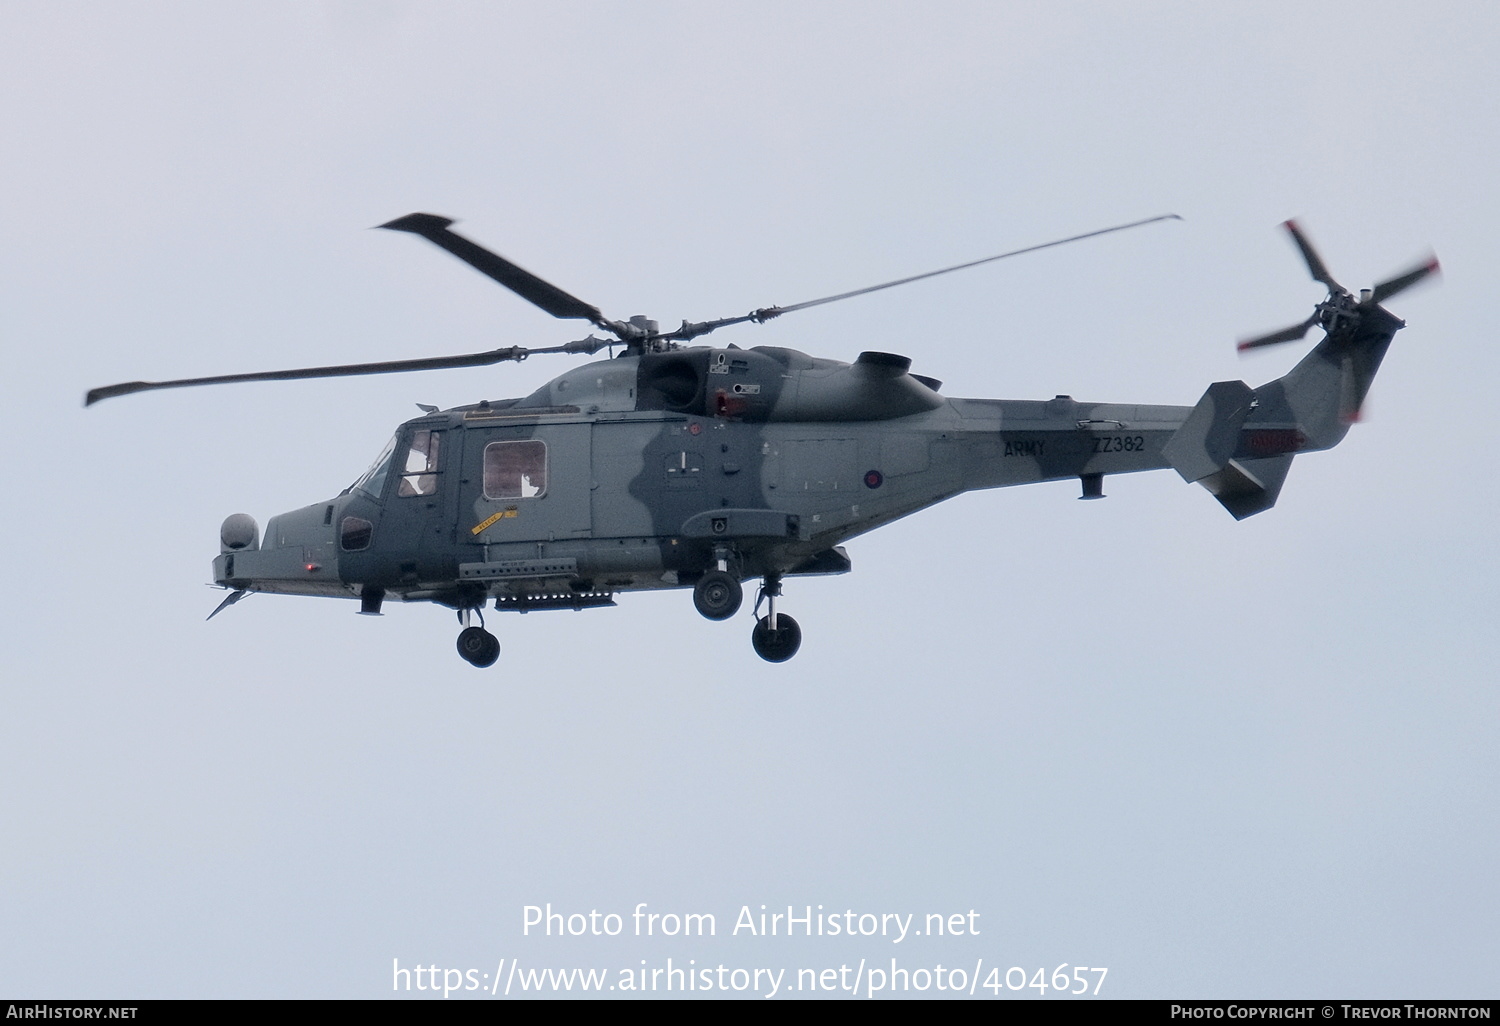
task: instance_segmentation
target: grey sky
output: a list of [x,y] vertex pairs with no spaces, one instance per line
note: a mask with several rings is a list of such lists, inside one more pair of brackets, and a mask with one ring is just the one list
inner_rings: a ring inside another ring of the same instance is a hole
[[[1497,983],[1496,491],[1488,408],[1500,376],[1487,295],[1497,277],[1497,8],[1487,3],[778,4],[6,4],[0,8],[0,317],[13,471],[4,495],[6,681],[0,711],[0,994],[32,997],[385,997],[393,961],[491,972],[502,957],[531,966],[817,968],[898,958],[903,966],[1107,966],[1106,997],[1494,997]],[[749,651],[749,617],[707,623],[684,593],[626,597],[615,610],[500,617],[501,663],[481,673],[456,658],[451,613],[415,604],[361,619],[351,603],[254,596],[205,625],[219,594],[204,587],[224,515],[268,516],[336,494],[416,408],[525,394],[569,365],[561,357],[478,371],[190,390],[80,405],[87,387],[123,381],[560,344],[579,335],[416,239],[364,228],[425,209],[612,315],[701,320],[819,296],[1156,213],[1187,218],[813,310],[721,337],[849,359],[866,347],[904,353],[954,395],[1192,404],[1211,380],[1275,378],[1300,349],[1236,357],[1233,340],[1303,318],[1321,295],[1276,224],[1298,215],[1339,280],[1357,288],[1436,250],[1446,278],[1391,302],[1406,319],[1358,427],[1337,451],[1297,460],[1276,509],[1240,524],[1171,473],[1109,479],[1105,503],[1077,503],[1068,483],[969,495],[851,543],[855,574],[787,587],[806,640],[795,661],[770,667]],[[883,913],[980,912],[978,937],[756,939],[727,935],[742,905]],[[714,939],[522,937],[523,905],[716,914]]]

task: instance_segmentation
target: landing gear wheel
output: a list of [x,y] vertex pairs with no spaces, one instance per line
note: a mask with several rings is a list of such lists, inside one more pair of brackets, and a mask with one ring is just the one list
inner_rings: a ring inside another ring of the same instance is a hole
[[461,631],[457,641],[457,649],[460,656],[476,667],[484,668],[493,665],[498,659],[501,649],[498,639],[481,627],[471,626]]
[[726,572],[715,570],[704,574],[694,586],[693,595],[695,607],[703,617],[713,620],[723,620],[732,617],[740,608],[743,593],[740,583]]
[[793,657],[799,649],[802,637],[800,626],[790,615],[777,613],[777,628],[773,630],[770,626],[770,616],[764,617],[759,620],[753,630],[752,643],[755,652],[764,660],[775,663],[785,662]]

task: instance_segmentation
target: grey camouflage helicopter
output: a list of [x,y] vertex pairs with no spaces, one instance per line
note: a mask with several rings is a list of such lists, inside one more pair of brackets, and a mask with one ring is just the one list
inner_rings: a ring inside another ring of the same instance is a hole
[[1064,394],[1045,401],[947,398],[935,379],[911,373],[909,358],[871,350],[849,364],[780,347],[685,346],[714,329],[780,315],[1031,251],[1176,217],[1163,215],[825,298],[662,331],[645,316],[619,321],[452,231],[450,219],[418,212],[380,226],[424,237],[557,318],[585,319],[612,336],[535,349],[512,347],[460,356],[113,385],[88,392],[86,403],[140,391],[214,383],[297,379],[488,365],[553,352],[590,355],[620,345],[623,353],[570,370],[526,397],[424,412],[401,426],[368,470],[335,498],[270,518],[263,540],[253,517],[236,513],[223,522],[213,581],[230,592],[209,617],[253,592],[357,598],[363,614],[379,614],[386,598],[439,603],[458,612],[460,656],[479,668],[496,663],[501,644],[483,625],[483,608],[523,611],[610,606],[621,592],[690,587],[699,614],[720,621],[740,610],[745,581],[760,579],[751,645],[767,662],[787,661],[800,648],[801,627],[777,606],[784,578],[845,573],[852,567],[842,542],[965,491],[1075,478],[1085,499],[1100,499],[1105,475],[1169,468],[1206,489],[1238,520],[1274,506],[1294,455],[1330,448],[1341,441],[1358,412],[1389,343],[1404,323],[1379,305],[1439,269],[1431,258],[1355,297],[1334,280],[1295,222],[1284,224],[1326,297],[1304,322],[1240,343],[1241,350],[1300,340],[1315,326],[1326,335],[1289,373],[1253,390],[1242,381],[1215,382],[1193,407],[1079,402]]

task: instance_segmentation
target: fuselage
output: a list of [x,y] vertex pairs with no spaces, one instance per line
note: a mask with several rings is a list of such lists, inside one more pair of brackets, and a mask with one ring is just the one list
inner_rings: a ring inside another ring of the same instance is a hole
[[354,597],[374,587],[397,597],[462,605],[493,597],[503,605],[588,604],[618,591],[685,586],[722,560],[741,579],[771,574],[834,573],[849,569],[840,542],[967,490],[1161,468],[1161,446],[1185,420],[1189,407],[1081,403],[1063,395],[1047,401],[945,399],[931,380],[911,375],[905,358],[867,353],[852,365],[782,349],[693,349],[600,361],[573,369],[524,399],[487,402],[422,416],[403,425],[371,470],[337,498],[274,517],[259,547],[226,548],[214,565],[218,583],[247,590]]

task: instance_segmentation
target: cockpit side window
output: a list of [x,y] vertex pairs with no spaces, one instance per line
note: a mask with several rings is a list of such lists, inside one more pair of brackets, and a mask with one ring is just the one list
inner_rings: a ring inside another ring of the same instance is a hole
[[485,447],[483,465],[483,489],[485,498],[493,500],[540,497],[545,494],[547,485],[547,454],[545,441],[533,439],[491,442]]
[[419,430],[414,432],[404,458],[402,474],[397,491],[398,496],[405,497],[434,495],[437,489],[441,432],[426,430]]

